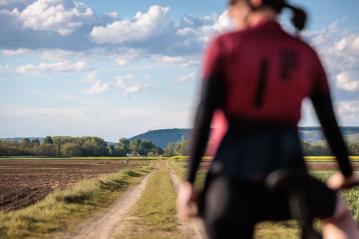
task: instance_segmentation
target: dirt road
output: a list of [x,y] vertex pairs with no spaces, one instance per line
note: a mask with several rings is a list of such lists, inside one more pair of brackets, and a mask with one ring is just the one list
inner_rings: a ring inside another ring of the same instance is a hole
[[[128,225],[127,219],[133,216],[131,213],[131,209],[136,205],[143,194],[150,178],[154,176],[154,174],[160,170],[165,170],[165,174],[169,175],[168,181],[172,185],[175,192],[178,192],[179,186],[181,181],[175,172],[167,162],[163,162],[152,172],[144,177],[140,183],[134,186],[122,194],[120,198],[111,206],[109,208],[99,212],[93,217],[77,226],[70,232],[59,235],[55,235],[54,238],[69,239],[105,239],[120,238],[117,236],[126,231],[126,222]],[[185,222],[178,219],[177,226],[178,232],[182,234],[181,238],[200,239],[206,239],[203,226],[200,220],[195,219]]]
[[[206,237],[205,232],[203,227],[203,223],[198,219],[191,219],[190,221],[186,222],[180,221],[179,219],[179,224],[181,225],[181,229],[188,235],[188,234],[192,234],[194,239],[205,239]],[[176,192],[178,193],[179,188],[181,180],[180,179],[175,173],[173,169],[172,169],[167,165],[171,178],[172,182]]]
[[111,207],[100,213],[96,216],[81,224],[76,228],[73,233],[66,234],[56,238],[71,239],[109,239],[113,237],[122,221],[125,217],[130,208],[135,204],[140,197],[145,188],[149,178],[154,173],[152,172],[144,177],[141,182],[129,190],[124,193]]

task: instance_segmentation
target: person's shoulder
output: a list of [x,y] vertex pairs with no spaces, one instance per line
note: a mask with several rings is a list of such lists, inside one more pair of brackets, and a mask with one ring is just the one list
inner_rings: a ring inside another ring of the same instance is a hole
[[246,34],[246,31],[227,31],[229,32],[222,33],[217,35],[212,38],[209,44],[210,47],[217,47],[224,51],[228,48],[229,48],[234,44],[239,44]]
[[234,31],[230,31],[222,33],[215,37],[215,40],[223,43],[223,42],[236,40],[237,41],[244,37],[250,32],[247,30],[232,30]]
[[309,55],[313,57],[316,57],[317,55],[317,53],[313,46],[301,36],[291,35],[293,34],[287,33],[287,35],[291,40],[300,50],[301,51],[308,54]]

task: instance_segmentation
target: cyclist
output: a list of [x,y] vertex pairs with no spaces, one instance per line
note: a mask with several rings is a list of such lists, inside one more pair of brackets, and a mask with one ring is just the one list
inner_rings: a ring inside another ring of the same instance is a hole
[[[198,215],[191,209],[192,204],[197,204],[199,208],[198,214],[204,221],[205,228],[209,238],[252,238],[255,225],[259,222],[269,220],[278,221],[291,219],[287,194],[283,191],[271,192],[265,186],[265,180],[268,174],[278,169],[291,169],[307,171],[298,134],[297,124],[300,119],[301,102],[307,97],[310,97],[331,149],[337,160],[340,171],[330,178],[327,185],[311,177],[304,189],[308,209],[313,216],[323,221],[323,234],[325,238],[359,238],[358,228],[343,198],[337,190],[357,184],[359,179],[354,175],[348,156],[348,150],[336,121],[327,78],[319,58],[314,50],[299,38],[284,31],[278,22],[278,18],[283,9],[287,8],[293,12],[292,22],[298,32],[304,29],[307,18],[305,11],[288,3],[284,0],[231,0],[229,6],[229,14],[238,30],[218,36],[211,43],[207,51],[204,64],[202,93],[196,115],[191,143],[191,149],[186,180],[181,186],[178,201],[179,214],[184,218]],[[226,123],[223,127],[227,129],[222,139],[206,177],[204,190],[199,195],[194,186],[196,172],[207,145],[213,113],[219,111],[224,114]]]

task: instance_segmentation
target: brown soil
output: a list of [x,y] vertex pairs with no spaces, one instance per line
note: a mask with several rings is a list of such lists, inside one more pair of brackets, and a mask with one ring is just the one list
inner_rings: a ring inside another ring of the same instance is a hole
[[9,211],[19,209],[30,205],[43,198],[56,189],[62,189],[84,179],[94,178],[98,175],[112,173],[116,172],[123,168],[129,168],[139,166],[144,162],[133,160],[79,160],[31,159],[0,159],[0,211]]

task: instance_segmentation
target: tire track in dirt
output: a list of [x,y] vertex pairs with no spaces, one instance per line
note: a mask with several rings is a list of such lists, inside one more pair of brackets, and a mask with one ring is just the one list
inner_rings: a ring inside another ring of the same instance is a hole
[[[185,221],[179,220],[180,227],[182,231],[187,235],[191,235],[194,236],[190,238],[197,239],[207,239],[204,229],[202,221],[198,218],[192,218],[191,220]],[[167,168],[168,168],[172,183],[176,193],[178,193],[181,180],[176,174],[172,168],[167,164]]]
[[118,200],[108,209],[96,216],[81,224],[75,228],[74,232],[68,235],[64,235],[56,238],[69,239],[108,239],[112,238],[117,231],[122,222],[125,218],[129,210],[138,200],[142,194],[150,177],[151,177],[156,169],[143,178],[141,182],[122,194]]

